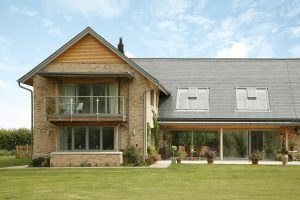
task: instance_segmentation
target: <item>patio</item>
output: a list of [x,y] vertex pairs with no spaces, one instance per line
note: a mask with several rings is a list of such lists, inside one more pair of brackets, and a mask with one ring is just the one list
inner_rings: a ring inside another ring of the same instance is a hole
[[[248,165],[252,164],[251,161],[247,160],[216,160],[215,159],[214,164],[235,165]],[[152,168],[166,168],[170,166],[171,162],[171,160],[161,160],[150,166]],[[205,160],[182,160],[181,164],[207,164],[207,161]],[[274,161],[262,160],[264,161],[259,161],[259,165],[282,165],[282,162],[280,161]],[[299,165],[300,167],[300,161],[291,161],[293,162],[288,162],[288,166],[291,165]]]

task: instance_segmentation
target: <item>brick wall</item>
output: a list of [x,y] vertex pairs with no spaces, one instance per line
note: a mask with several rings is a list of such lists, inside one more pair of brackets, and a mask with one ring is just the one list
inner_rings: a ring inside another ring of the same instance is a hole
[[[42,70],[42,72],[131,72],[134,76],[133,82],[120,82],[120,96],[128,96],[129,102],[129,108],[128,123],[122,124],[122,149],[126,146],[130,138],[130,143],[138,147],[143,151],[144,137],[144,92],[151,87],[147,79],[133,68],[126,64],[90,64],[68,63],[51,63]],[[57,151],[57,147],[58,127],[45,120],[44,109],[44,96],[54,96],[59,95],[59,89],[60,81],[50,78],[44,78],[38,75],[35,75],[33,80],[34,92],[34,113],[35,117],[34,124],[34,157],[41,156],[49,156],[50,153]]]
[[53,167],[79,167],[83,164],[90,165],[91,167],[112,166],[120,166],[123,162],[123,157],[122,152],[56,152],[50,154],[50,166]]

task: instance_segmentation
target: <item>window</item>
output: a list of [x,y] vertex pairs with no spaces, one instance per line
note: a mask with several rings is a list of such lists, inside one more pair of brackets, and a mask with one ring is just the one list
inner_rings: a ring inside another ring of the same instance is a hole
[[209,108],[209,89],[207,88],[188,87],[186,88],[178,88],[177,94],[176,109],[181,110],[198,110],[207,111]]
[[61,127],[60,130],[60,150],[63,151],[93,151],[110,150],[114,150],[114,128],[112,127]]
[[236,107],[238,111],[268,111],[270,110],[269,106],[268,89],[266,88],[237,88],[236,91],[236,97],[237,103]]
[[63,106],[61,112],[65,114],[70,114],[71,110],[70,105],[71,96],[74,104],[73,106],[73,110],[80,102],[84,104],[81,113],[94,114],[98,113],[103,114],[117,114],[118,110],[118,102],[119,100],[117,96],[118,94],[118,89],[117,84],[80,84],[76,84],[62,83],[62,91],[61,95],[63,96],[62,101]]

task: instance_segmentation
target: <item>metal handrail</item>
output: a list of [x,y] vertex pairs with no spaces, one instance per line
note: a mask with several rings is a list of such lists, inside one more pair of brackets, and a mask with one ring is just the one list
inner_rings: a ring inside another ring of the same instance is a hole
[[[124,96],[44,96],[44,101],[45,119],[49,115],[57,115],[70,116],[72,121],[74,115],[82,115],[86,114],[91,115],[96,115],[98,122],[98,117],[106,114],[111,115],[121,115],[125,122],[126,110],[129,108],[125,108],[125,99],[128,100],[128,98]],[[89,111],[84,113],[84,109],[81,109],[81,113],[77,110],[76,105],[81,102],[75,100],[79,98],[83,98],[96,99],[96,103],[91,103],[95,101],[93,99],[89,105]],[[101,108],[106,110],[103,112],[99,111],[99,103],[102,100],[98,98],[104,98],[105,105]],[[110,108],[109,102],[114,102],[111,104],[116,106]],[[64,103],[64,99],[68,99]],[[96,111],[94,110],[96,107]]]

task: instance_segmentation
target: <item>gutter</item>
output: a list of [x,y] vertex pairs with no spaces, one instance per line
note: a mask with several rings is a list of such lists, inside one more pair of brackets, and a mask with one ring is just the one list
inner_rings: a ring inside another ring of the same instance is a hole
[[158,123],[161,125],[241,125],[278,125],[299,126],[300,124],[300,122],[295,122],[289,121],[291,122],[285,121],[197,121],[159,121]]
[[33,155],[33,140],[34,142],[33,137],[34,137],[33,130],[33,91],[21,85],[21,84],[18,80],[18,83],[19,87],[28,91],[31,93],[31,147],[32,145],[31,158]]

